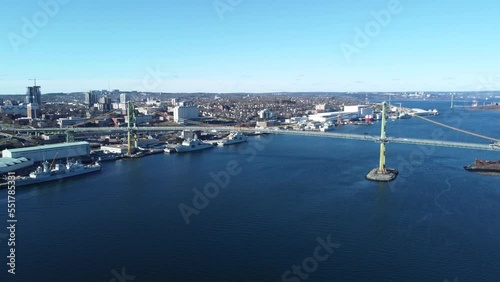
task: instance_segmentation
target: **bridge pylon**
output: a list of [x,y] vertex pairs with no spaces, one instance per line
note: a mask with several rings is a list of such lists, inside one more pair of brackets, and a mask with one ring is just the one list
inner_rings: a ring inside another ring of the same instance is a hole
[[67,130],[66,133],[66,142],[74,142],[74,132],[70,130]]
[[137,142],[137,134],[135,129],[136,127],[136,112],[135,107],[131,101],[128,102],[127,111],[127,135],[128,155],[131,155],[132,151],[136,149],[138,147]]
[[386,102],[382,102],[382,114],[381,131],[381,135],[379,140],[380,144],[380,153],[379,164],[378,168],[373,169],[366,175],[366,179],[374,181],[382,182],[386,182],[394,180],[398,176],[398,171],[394,169],[387,168],[385,163],[386,147],[387,140],[386,131],[387,120],[386,117],[386,110],[387,106]]

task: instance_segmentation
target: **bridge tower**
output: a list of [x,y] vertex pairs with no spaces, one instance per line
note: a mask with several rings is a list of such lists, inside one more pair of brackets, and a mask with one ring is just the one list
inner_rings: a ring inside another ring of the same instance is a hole
[[381,131],[381,135],[379,140],[380,144],[380,153],[379,164],[378,168],[373,169],[365,176],[369,180],[382,182],[386,182],[394,180],[397,176],[398,172],[396,169],[387,168],[385,163],[386,145],[387,141],[386,134],[386,124],[387,126],[386,111],[387,106],[386,102],[382,102],[382,114]]
[[66,142],[74,142],[74,132],[70,130],[66,130]]
[[135,149],[138,147],[137,142],[137,134],[135,130],[136,126],[136,112],[135,107],[132,102],[133,101],[128,101],[127,108],[127,137],[128,151],[128,155],[130,155],[133,149]]

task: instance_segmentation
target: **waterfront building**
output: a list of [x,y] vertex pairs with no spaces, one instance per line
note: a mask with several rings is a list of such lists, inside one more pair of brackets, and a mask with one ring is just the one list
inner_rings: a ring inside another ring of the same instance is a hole
[[1,158],[0,159],[0,173],[6,173],[8,172],[17,170],[34,164],[33,160],[25,158],[26,157],[15,158],[3,157]]
[[330,112],[317,114],[313,115],[309,115],[308,118],[311,121],[315,121],[323,123],[328,121],[337,120],[340,115],[343,119],[345,118],[349,119],[359,117],[358,111],[343,111],[341,112]]
[[90,144],[87,142],[70,142],[68,143],[63,143],[30,147],[11,149],[6,149],[2,151],[2,156],[8,158],[19,158],[24,157],[33,160],[34,162],[46,160],[51,160],[55,157],[60,158],[69,158],[85,156],[90,154]]
[[266,128],[274,126],[276,126],[279,124],[275,121],[257,121],[256,124],[255,128],[265,129]]
[[124,154],[126,154],[128,151],[128,146],[125,144],[121,144],[117,145],[105,145],[101,146],[101,150],[105,153]]
[[350,113],[357,112],[360,117],[363,117],[367,115],[371,115],[373,114],[373,110],[371,106],[365,105],[355,105],[353,106],[344,106],[344,112]]

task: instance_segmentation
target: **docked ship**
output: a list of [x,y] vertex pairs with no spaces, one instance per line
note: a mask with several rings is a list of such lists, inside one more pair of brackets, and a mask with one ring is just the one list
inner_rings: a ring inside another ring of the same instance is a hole
[[247,142],[247,136],[243,134],[240,132],[232,132],[225,138],[221,141],[217,142],[219,144],[217,145],[223,146]]
[[121,154],[113,153],[109,153],[97,152],[96,153],[92,153],[90,156],[93,160],[97,160],[100,162],[104,162],[115,161],[122,158],[124,156]]
[[410,114],[402,112],[402,114],[401,112],[398,116],[398,119],[408,119],[412,117]]
[[319,128],[320,131],[322,132],[326,132],[333,131],[335,127],[335,125],[330,123],[326,123],[322,124]]
[[41,183],[51,181],[72,177],[89,173],[96,172],[101,170],[101,166],[98,162],[88,165],[84,165],[77,161],[75,162],[67,161],[66,165],[60,164],[56,164],[54,168],[51,169],[48,162],[44,161],[41,166],[38,166],[36,170],[32,172],[27,176],[18,177],[15,181],[16,186],[22,186]]
[[407,119],[412,117],[413,116],[405,112],[395,112],[391,114],[388,117],[393,120],[400,119]]
[[500,160],[498,161],[494,161],[486,160],[476,159],[474,163],[473,164],[468,166],[464,166],[464,169],[474,172],[487,173],[500,174]]
[[101,162],[105,162],[118,160],[118,159],[122,158],[122,156],[117,154],[107,153],[109,154],[105,154],[98,156],[98,160]]
[[165,147],[163,150],[164,153],[170,154],[176,152],[176,149],[174,148],[169,147]]
[[195,151],[213,148],[212,144],[205,143],[200,140],[196,138],[192,139],[187,139],[182,142],[182,144],[175,147],[176,152],[181,153],[186,152]]

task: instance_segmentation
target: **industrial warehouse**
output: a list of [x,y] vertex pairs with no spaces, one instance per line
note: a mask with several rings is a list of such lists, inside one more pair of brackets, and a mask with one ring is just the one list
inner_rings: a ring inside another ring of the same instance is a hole
[[24,157],[16,158],[7,158],[3,157],[5,158],[0,158],[0,173],[5,173],[16,170],[33,165],[34,164],[33,160],[28,159]]
[[72,142],[66,143],[47,145],[12,149],[6,149],[2,151],[2,158],[19,158],[23,157],[32,161],[37,162],[46,160],[50,160],[56,158],[71,158],[75,157],[86,156],[90,154],[90,144],[87,142]]

